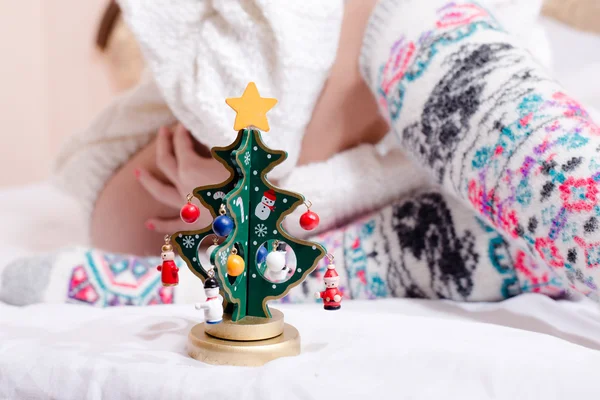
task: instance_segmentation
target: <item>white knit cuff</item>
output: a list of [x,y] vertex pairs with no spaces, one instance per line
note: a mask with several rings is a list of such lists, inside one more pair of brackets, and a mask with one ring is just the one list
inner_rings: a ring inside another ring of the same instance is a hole
[[[338,154],[326,161],[298,167],[281,182],[282,187],[302,194],[314,204],[311,210],[320,215],[320,226],[310,234],[322,232],[331,228],[341,226],[345,223],[388,204],[418,188],[425,187],[430,180],[422,170],[417,169],[413,163],[398,149],[392,149],[386,154],[381,154],[375,146],[365,144]],[[306,207],[300,207],[284,220],[284,226],[289,233],[296,236],[306,236],[306,232],[301,229],[298,222],[300,215],[306,211]]]

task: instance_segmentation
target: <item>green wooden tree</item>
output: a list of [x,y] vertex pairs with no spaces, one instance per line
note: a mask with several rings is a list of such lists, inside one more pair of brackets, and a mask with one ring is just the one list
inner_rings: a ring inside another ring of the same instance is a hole
[[[216,217],[221,205],[225,205],[227,214],[234,220],[235,228],[221,245],[213,251],[210,258],[215,268],[215,276],[219,282],[226,304],[226,313],[230,313],[233,321],[238,321],[246,316],[271,317],[267,301],[283,297],[293,287],[301,283],[316,267],[319,261],[326,253],[325,249],[317,243],[292,238],[282,227],[283,219],[305,201],[302,195],[277,188],[268,181],[267,173],[286,159],[287,153],[270,149],[262,142],[260,130],[254,129],[241,129],[236,139],[230,146],[212,149],[212,155],[230,171],[231,175],[224,183],[196,188],[193,195]],[[267,242],[269,252],[275,239],[285,243],[295,253],[297,265],[292,275],[285,282],[271,282],[264,277],[264,266],[257,264],[257,251],[262,244]],[[176,248],[194,274],[203,281],[207,276],[207,266],[201,265],[200,242],[206,237],[215,235],[210,225],[202,230],[175,233],[172,238]],[[227,258],[234,246],[245,262],[245,271],[237,277],[227,277]],[[263,196],[275,192],[276,198],[272,209],[263,207]]]

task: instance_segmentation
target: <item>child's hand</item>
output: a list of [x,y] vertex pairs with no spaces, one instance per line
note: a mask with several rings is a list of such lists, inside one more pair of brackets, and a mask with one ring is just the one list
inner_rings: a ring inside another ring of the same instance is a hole
[[[196,187],[222,181],[227,178],[227,171],[214,159],[210,158],[210,154],[206,148],[196,150],[194,141],[185,127],[179,123],[172,130],[164,126],[159,130],[156,145],[156,164],[159,170],[169,180],[165,182],[145,169],[137,168],[135,172],[138,181],[153,198],[162,203],[177,210],[181,208],[186,202],[186,195],[192,192]],[[151,218],[146,223],[146,228],[162,233],[171,233],[183,229],[189,229],[189,225],[185,224],[178,218],[165,219],[159,218]],[[196,224],[204,226],[210,222],[210,215],[207,210],[201,207],[201,217]],[[207,157],[203,157],[198,153],[206,153]]]

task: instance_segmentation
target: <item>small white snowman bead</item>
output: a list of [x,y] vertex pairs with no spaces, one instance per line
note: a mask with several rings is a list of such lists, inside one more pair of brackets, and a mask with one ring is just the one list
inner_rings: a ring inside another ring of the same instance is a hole
[[287,276],[288,270],[286,263],[286,251],[272,251],[267,255],[266,260],[266,267],[265,276],[269,281],[274,282],[281,282],[285,280]]

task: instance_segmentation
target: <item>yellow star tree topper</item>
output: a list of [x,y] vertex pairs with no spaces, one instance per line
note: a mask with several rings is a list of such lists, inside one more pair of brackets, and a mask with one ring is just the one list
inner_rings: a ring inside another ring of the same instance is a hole
[[236,131],[253,126],[267,133],[270,129],[266,113],[276,105],[278,99],[272,98],[265,98],[261,97],[254,82],[250,82],[247,86],[241,97],[237,98],[229,98],[225,101],[237,114],[235,119],[234,128]]

